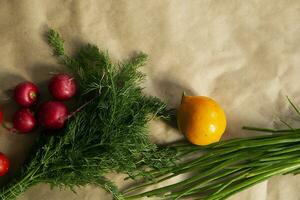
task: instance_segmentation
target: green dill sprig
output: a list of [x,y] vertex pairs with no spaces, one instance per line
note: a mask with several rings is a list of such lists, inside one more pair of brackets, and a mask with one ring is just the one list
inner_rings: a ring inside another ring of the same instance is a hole
[[49,31],[47,35],[48,43],[53,47],[54,53],[57,56],[61,56],[65,54],[64,51],[64,42],[62,38],[60,37],[59,33],[52,29],[49,29]]
[[85,45],[73,58],[65,54],[63,40],[57,32],[51,29],[48,33],[48,41],[58,59],[73,73],[79,86],[79,94],[76,100],[76,108],[84,105],[81,110],[68,120],[65,129],[52,135],[48,135],[42,132],[31,151],[31,155],[15,178],[11,183],[1,189],[0,194],[1,199],[10,200],[14,199],[20,194],[33,185],[43,182],[49,184],[53,187],[66,187],[71,189],[88,184],[98,185],[111,192],[116,199],[123,199],[114,183],[106,178],[105,173],[114,171],[127,174],[131,177],[146,176],[145,170],[149,168],[155,169],[170,165],[174,162],[176,151],[169,148],[161,148],[149,141],[148,134],[148,122],[154,117],[166,117],[166,104],[154,97],[144,95],[140,84],[145,76],[139,72],[139,68],[145,64],[147,56],[141,52],[133,58],[116,64],[111,61],[107,52],[99,50],[95,45]]

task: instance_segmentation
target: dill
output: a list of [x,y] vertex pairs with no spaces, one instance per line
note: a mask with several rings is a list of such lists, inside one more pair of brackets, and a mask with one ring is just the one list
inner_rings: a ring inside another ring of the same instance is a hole
[[155,169],[173,164],[176,152],[172,149],[159,147],[148,140],[148,122],[154,117],[166,117],[166,104],[154,97],[144,95],[140,84],[145,76],[138,69],[147,62],[147,54],[139,53],[132,58],[123,62],[113,63],[106,51],[99,50],[96,46],[89,44],[80,49],[76,55],[72,57],[65,55],[63,40],[57,32],[51,29],[47,35],[48,41],[59,61],[71,71],[76,78],[79,86],[79,94],[76,100],[76,108],[84,105],[81,110],[68,120],[65,128],[54,135],[48,135],[42,132],[32,149],[30,156],[14,179],[7,185],[1,189],[0,194],[1,199],[10,200],[14,199],[20,194],[30,187],[41,182],[49,184],[53,187],[66,187],[71,189],[88,184],[100,186],[112,193],[115,199],[123,199],[114,183],[106,178],[105,174],[112,171],[129,174],[129,177],[146,176],[145,170],[149,168]]

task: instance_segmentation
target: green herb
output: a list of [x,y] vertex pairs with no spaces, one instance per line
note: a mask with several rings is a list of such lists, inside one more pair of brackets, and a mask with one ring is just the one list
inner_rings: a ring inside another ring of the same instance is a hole
[[76,103],[76,107],[81,109],[69,120],[64,130],[51,135],[43,132],[36,142],[29,157],[20,171],[12,182],[0,190],[0,197],[4,200],[12,200],[31,186],[42,182],[47,183],[54,187],[67,187],[73,189],[78,186],[89,184],[99,185],[113,194],[116,199],[123,199],[122,195],[118,191],[117,187],[109,180],[105,178],[105,174],[112,171],[126,173],[131,177],[144,175],[145,168],[159,168],[172,165],[176,152],[168,148],[161,148],[149,141],[148,136],[148,122],[154,117],[166,117],[166,105],[157,98],[143,95],[140,84],[144,76],[137,70],[147,61],[147,56],[141,52],[134,57],[124,62],[113,63],[110,59],[107,52],[101,51],[94,45],[86,45],[73,57],[65,56],[63,41],[57,32],[50,30],[48,34],[48,40],[60,62],[64,65],[74,74],[79,85],[79,94]]
[[[146,180],[142,183],[128,189],[124,193],[127,200],[138,199],[142,197],[150,197],[155,196],[164,199],[182,199],[192,197],[192,199],[219,200],[225,199],[236,193],[248,188],[273,176],[291,173],[296,174],[300,173],[300,129],[294,129],[292,128],[281,130],[262,128],[244,127],[244,129],[255,131],[262,131],[276,134],[228,140],[202,147],[193,146],[188,144],[174,146],[181,154],[180,158],[183,160],[179,164],[149,171],[148,174],[155,178],[150,180]],[[181,176],[181,180],[171,184],[165,184],[165,186],[143,192],[139,191],[144,190],[149,186],[160,184],[172,178]],[[299,114],[298,108],[288,99],[295,111]],[[202,156],[194,156],[200,153]],[[192,155],[192,159],[186,159]]]

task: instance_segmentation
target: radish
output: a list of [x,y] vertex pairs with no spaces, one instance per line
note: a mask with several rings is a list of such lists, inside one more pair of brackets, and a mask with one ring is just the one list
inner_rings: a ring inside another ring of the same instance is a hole
[[64,74],[59,74],[51,78],[51,79],[48,86],[49,91],[53,97],[57,100],[68,100],[74,96],[77,88],[76,83],[74,79],[71,75],[63,73]]
[[32,131],[36,126],[36,120],[33,114],[30,109],[26,108],[21,108],[14,114],[13,121],[13,129],[11,130],[16,131],[22,133],[27,133]]
[[55,130],[60,129],[64,126],[65,122],[68,118],[68,110],[65,104],[61,102],[57,101],[50,101],[41,105],[38,112],[38,119],[41,125],[45,128],[51,130]]
[[14,100],[20,105],[25,107],[29,107],[37,103],[39,91],[38,87],[34,84],[30,82],[24,82],[19,84],[15,87],[14,94]]
[[0,153],[0,176],[4,176],[9,171],[10,163],[10,162],[6,155],[2,153]]

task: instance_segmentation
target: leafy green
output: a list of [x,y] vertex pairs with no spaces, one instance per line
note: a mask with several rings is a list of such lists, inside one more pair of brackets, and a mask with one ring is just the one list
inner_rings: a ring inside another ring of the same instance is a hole
[[144,175],[147,168],[157,168],[170,165],[174,162],[176,152],[172,149],[159,147],[151,142],[148,137],[148,122],[154,117],[166,117],[166,105],[157,98],[143,95],[140,84],[145,76],[137,70],[147,61],[147,55],[140,53],[133,58],[116,64],[111,61],[107,52],[99,50],[95,45],[85,45],[73,58],[65,55],[63,41],[57,32],[51,29],[48,34],[48,40],[60,62],[70,70],[76,78],[79,88],[75,107],[80,108],[67,122],[65,129],[54,134],[49,135],[43,131],[32,149],[31,154],[14,180],[0,191],[0,198],[7,200],[14,199],[32,185],[43,182],[55,187],[67,187],[73,189],[78,186],[83,186],[87,184],[93,184],[101,186],[113,194],[116,199],[123,199],[114,183],[105,178],[105,174],[112,171],[125,173],[132,177]]

